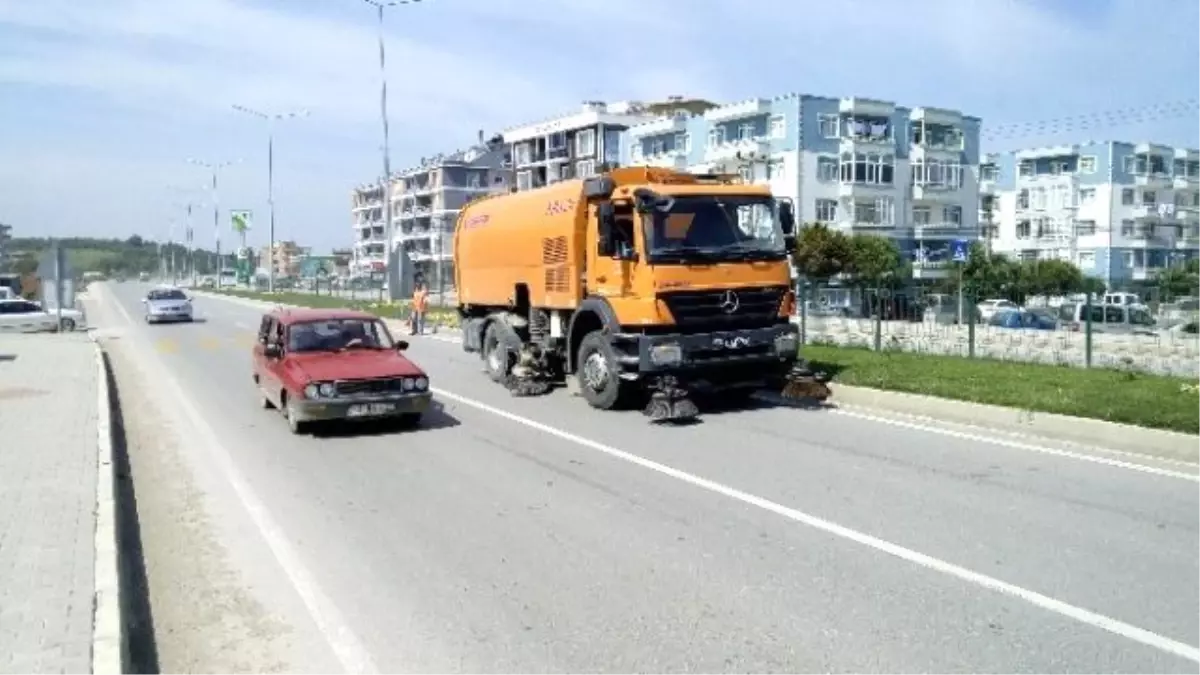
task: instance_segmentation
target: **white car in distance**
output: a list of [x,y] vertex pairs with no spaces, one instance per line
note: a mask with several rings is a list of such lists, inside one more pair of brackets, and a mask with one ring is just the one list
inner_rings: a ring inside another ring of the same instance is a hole
[[992,317],[1000,311],[1009,310],[1019,310],[1020,306],[1006,299],[990,299],[980,302],[977,306],[982,323],[987,323]]
[[12,333],[17,332],[24,333],[47,332],[70,332],[84,326],[84,315],[80,310],[63,308],[60,312],[43,308],[40,303],[19,298],[0,299],[0,332]]

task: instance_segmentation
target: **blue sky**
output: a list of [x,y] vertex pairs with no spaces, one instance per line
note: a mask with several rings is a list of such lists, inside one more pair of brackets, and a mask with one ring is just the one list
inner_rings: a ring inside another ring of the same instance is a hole
[[[581,100],[655,99],[674,94],[733,100],[795,92],[837,96],[856,95],[958,109],[983,118],[992,149],[1091,139],[1145,140],[1196,147],[1196,116],[1118,124],[1046,125],[1014,133],[1011,125],[1198,98],[1198,4],[1192,0],[666,0],[426,0],[390,11],[387,24],[393,167],[409,166],[421,156],[466,146],[481,128],[489,133],[577,108]],[[187,196],[206,204],[195,220],[198,244],[212,246],[213,232],[206,173],[185,159],[243,160],[222,174],[220,207],[254,209],[259,226],[250,241],[265,242],[265,128],[260,121],[231,111],[233,103],[266,110],[309,109],[312,116],[279,127],[276,146],[278,234],[326,249],[349,242],[349,190],[379,174],[378,70],[374,10],[358,0],[0,0],[0,221],[16,225],[16,234],[166,237]]]

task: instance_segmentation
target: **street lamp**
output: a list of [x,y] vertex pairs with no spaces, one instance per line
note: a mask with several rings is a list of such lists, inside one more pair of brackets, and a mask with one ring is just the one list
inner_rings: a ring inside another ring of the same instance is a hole
[[[194,245],[194,233],[192,225],[192,214],[194,209],[198,207],[199,203],[192,200],[191,194],[194,190],[176,185],[168,185],[167,189],[175,193],[188,196],[185,202],[172,202],[172,206],[185,211],[185,225],[184,242],[187,255],[185,266],[190,267],[191,285],[196,286],[195,250]],[[177,283],[176,264],[174,245],[174,217],[172,217],[170,232],[172,281]]]
[[188,163],[208,169],[211,173],[211,187],[213,211],[213,219],[215,243],[215,250],[217,258],[217,267],[216,289],[220,289],[222,280],[223,262],[221,256],[218,187],[218,175],[221,169],[240,163],[241,160],[231,160],[219,162],[208,162],[192,158],[187,158]]
[[383,189],[386,245],[387,279],[389,294],[393,300],[397,289],[391,287],[395,271],[391,264],[394,233],[392,218],[389,125],[388,120],[386,62],[384,34],[385,9],[418,3],[422,0],[362,0],[377,9],[378,25],[378,41],[381,84],[381,114],[383,141],[382,157],[383,161]]
[[273,194],[273,146],[274,126],[276,122],[284,120],[305,117],[309,114],[307,110],[299,110],[282,113],[269,113],[256,110],[240,105],[232,105],[234,110],[259,118],[267,122],[268,136],[267,154],[268,176],[269,237],[268,286],[268,291],[273,293],[275,289],[274,285],[275,277],[275,214]]

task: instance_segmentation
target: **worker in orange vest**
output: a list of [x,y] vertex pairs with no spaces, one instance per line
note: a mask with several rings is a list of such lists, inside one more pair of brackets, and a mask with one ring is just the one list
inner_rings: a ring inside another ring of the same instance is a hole
[[410,334],[417,335],[423,334],[428,303],[428,291],[423,282],[417,282],[415,286],[412,298],[410,322]]

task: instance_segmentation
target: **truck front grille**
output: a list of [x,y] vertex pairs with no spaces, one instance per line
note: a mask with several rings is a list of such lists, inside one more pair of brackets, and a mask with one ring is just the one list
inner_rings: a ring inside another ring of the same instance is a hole
[[697,329],[703,326],[715,329],[768,326],[775,324],[786,287],[757,287],[720,290],[690,291],[677,291],[659,294],[659,298],[664,302],[678,325],[683,328]]

